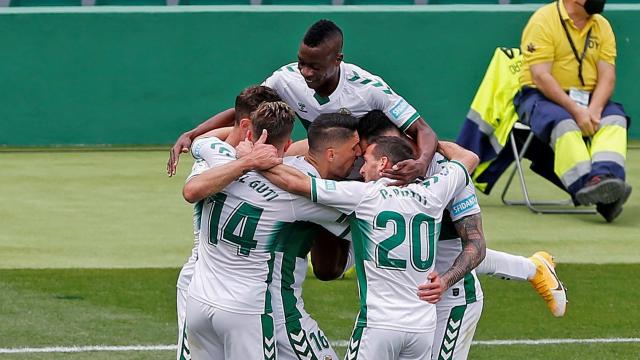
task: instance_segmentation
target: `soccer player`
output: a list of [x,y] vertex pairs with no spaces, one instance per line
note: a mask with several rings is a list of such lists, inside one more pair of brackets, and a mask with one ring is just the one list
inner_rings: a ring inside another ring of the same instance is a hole
[[[273,276],[269,287],[274,313],[276,332],[276,341],[279,359],[292,359],[306,358],[324,360],[337,359],[337,355],[316,322],[310,316],[305,310],[302,296],[302,286],[308,267],[307,255],[316,245],[318,225],[304,221],[290,224],[286,231],[287,242],[278,243],[275,249],[275,259],[273,267]],[[323,114],[309,128],[309,148],[305,156],[284,158],[285,163],[313,176],[331,179],[342,179],[349,174],[356,158],[360,153],[359,140],[357,134],[357,120],[351,116],[342,114]],[[208,191],[197,196],[210,195],[229,184],[230,176],[240,176],[241,173],[219,168],[208,170],[208,179],[202,188]],[[347,258],[349,242],[343,240],[342,244],[333,242],[329,245],[341,247],[341,251],[333,256],[333,266],[340,274],[348,267]],[[334,218],[344,223],[344,234],[348,233],[349,228],[345,216],[335,210]],[[246,141],[238,146],[238,156],[241,147],[245,146]],[[332,239],[322,238],[322,243]],[[245,158],[235,161],[241,164]],[[238,145],[238,141],[232,141],[233,145]],[[228,179],[221,182],[221,178]]]
[[[407,183],[424,174],[435,152],[437,141],[435,134],[419,114],[414,107],[396,93],[379,77],[371,74],[355,65],[343,62],[343,33],[336,24],[328,20],[319,20],[308,29],[299,47],[298,54],[298,62],[283,66],[266,79],[263,84],[274,89],[282,99],[294,109],[306,128],[319,114],[330,113],[344,113],[359,117],[374,109],[384,111],[394,124],[416,141],[421,155],[417,160],[409,159],[398,164],[395,170],[385,170],[385,176]],[[180,136],[171,150],[167,170],[169,176],[174,175],[180,153],[188,151],[194,138],[210,130],[232,125],[234,109],[230,109],[215,116]]]
[[[183,192],[186,199],[192,201],[206,196],[203,209],[198,258],[187,301],[187,331],[193,358],[268,359],[275,358],[275,340],[270,298],[271,294],[267,289],[275,262],[274,249],[281,246],[286,248],[296,221],[313,221],[321,224],[337,235],[344,232],[345,225],[337,222],[339,215],[334,210],[317,205],[301,197],[292,195],[277,188],[255,172],[242,173],[249,169],[274,165],[268,158],[258,160],[254,153],[258,147],[266,154],[265,145],[260,143],[266,138],[262,137],[249,156],[236,161],[236,149],[216,138],[203,139],[195,142],[192,152],[196,158],[205,160],[211,169],[187,181]],[[269,132],[269,142],[278,150],[271,152],[271,159],[279,159],[290,142],[289,138],[295,114],[284,102],[262,103],[251,116],[251,130],[247,131],[247,138],[251,140],[265,129]],[[243,131],[237,125],[228,137],[235,138]],[[213,173],[224,167],[222,175]],[[353,146],[358,151],[357,140]]]
[[[365,162],[360,171],[367,183],[348,181],[339,182],[310,177],[293,168],[282,165],[265,172],[265,176],[280,187],[298,194],[310,197],[313,201],[334,207],[349,217],[356,257],[356,268],[360,293],[360,311],[347,353],[347,359],[430,359],[434,333],[436,326],[436,310],[434,305],[426,304],[417,297],[418,285],[430,279],[424,298],[431,302],[438,302],[444,286],[434,270],[435,248],[443,211],[454,195],[470,184],[467,169],[473,169],[479,160],[473,153],[465,152],[450,154],[455,161],[448,162],[439,174],[424,181],[403,187],[390,186],[392,180],[382,177],[382,171],[399,162],[413,157],[413,148],[406,139],[398,137],[380,137],[372,141],[364,156]],[[456,271],[448,271],[442,275],[455,283],[482,259],[484,242],[477,244],[481,251],[473,264],[455,279]]]
[[[193,215],[194,242],[191,255],[181,269],[177,282],[177,303],[178,337],[177,360],[186,359],[190,353],[184,324],[185,320],[187,292],[193,273],[198,255],[199,238],[202,208],[204,196],[200,198],[191,200],[194,204]],[[238,131],[228,140],[232,142],[238,143],[246,137],[246,133],[250,126],[250,113],[256,110],[259,104],[263,102],[271,102],[280,100],[279,96],[272,90],[263,86],[252,86],[243,90],[235,99],[235,116],[234,123],[238,125]],[[203,159],[195,161],[191,173],[188,177],[187,182],[197,175],[199,175],[209,168]]]
[[[566,309],[566,290],[558,279],[552,257],[544,251],[537,252],[532,257],[527,258],[489,249],[487,249],[485,258],[475,270],[479,273],[486,274],[506,279],[512,279],[522,281],[528,280],[546,302],[549,309],[554,316],[563,316]],[[471,221],[471,227],[482,232],[480,212],[472,183],[467,189],[468,195],[459,199],[453,207],[446,212],[440,239],[457,239],[465,234],[457,230],[465,230],[461,223],[454,227],[456,218],[461,219],[460,215],[475,217],[475,221]],[[404,136],[391,122],[384,113],[377,111],[372,111],[360,119],[358,130],[361,141],[361,147],[366,148],[369,140],[379,136]],[[453,296],[456,287],[451,287],[438,305],[443,308],[449,304],[463,305],[462,299],[468,296],[469,301],[475,297],[465,293],[467,288],[472,288],[469,277],[465,277],[466,283],[458,289],[459,296]],[[446,264],[454,260],[456,256],[447,249],[456,241],[439,241],[436,269],[439,270],[439,263]],[[430,176],[438,171],[442,155],[436,154],[426,176]],[[476,299],[482,294],[476,292]],[[451,256],[440,256],[448,253]]]

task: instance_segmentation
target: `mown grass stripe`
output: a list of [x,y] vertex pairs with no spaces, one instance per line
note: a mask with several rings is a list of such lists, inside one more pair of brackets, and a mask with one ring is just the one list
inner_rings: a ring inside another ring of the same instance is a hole
[[[21,353],[68,353],[89,352],[112,351],[176,351],[176,345],[133,345],[129,346],[82,346],[60,347],[22,348],[0,348],[0,354]],[[602,338],[580,339],[569,339],[523,339],[501,340],[485,340],[473,341],[471,345],[490,346],[534,345],[580,344],[611,343],[640,343],[640,338]],[[349,340],[331,341],[332,347],[345,347],[349,345]]]

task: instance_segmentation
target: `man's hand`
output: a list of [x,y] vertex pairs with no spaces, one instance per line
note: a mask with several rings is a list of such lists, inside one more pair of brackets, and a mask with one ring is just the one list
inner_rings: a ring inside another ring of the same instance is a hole
[[588,108],[588,111],[590,115],[590,120],[593,126],[594,130],[594,132],[597,132],[599,128],[602,114],[602,109],[597,109],[593,106],[590,105]]
[[573,111],[573,115],[576,122],[578,126],[581,130],[584,136],[593,136],[595,133],[595,129],[594,125],[591,120],[591,116],[590,111],[586,108],[576,105],[576,109]]
[[169,177],[175,176],[180,154],[188,152],[190,148],[192,143],[192,139],[188,133],[183,133],[177,140],[173,147],[170,150],[169,159],[167,163],[167,173]]
[[277,149],[272,145],[266,143],[268,134],[264,129],[260,137],[255,143],[251,144],[251,142],[247,140],[241,142],[236,149],[238,159],[245,158],[250,162],[250,168],[253,170],[267,170],[281,163],[282,163],[282,158],[278,157]]
[[427,282],[418,286],[418,291],[417,296],[422,300],[434,304],[440,300],[442,295],[446,290],[445,286],[442,282],[437,272],[433,271],[427,277]]
[[420,160],[409,159],[397,163],[390,169],[386,169],[382,171],[382,176],[397,180],[389,184],[391,186],[400,186],[409,184],[419,177],[424,177],[428,168],[426,164]]

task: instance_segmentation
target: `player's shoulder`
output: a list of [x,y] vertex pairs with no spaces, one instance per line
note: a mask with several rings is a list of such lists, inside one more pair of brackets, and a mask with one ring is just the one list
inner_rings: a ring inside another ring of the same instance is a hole
[[319,173],[315,167],[305,160],[304,156],[288,156],[283,159],[284,164],[295,168],[301,171],[307,175],[315,177],[319,177]]
[[285,65],[275,70],[267,82],[272,81],[278,81],[287,83],[291,82],[300,81],[303,77],[299,71],[297,63],[293,62]]
[[372,100],[381,96],[388,95],[394,95],[392,90],[381,77],[370,72],[354,64],[347,63],[343,63],[342,68],[345,78],[345,87],[351,91],[358,94],[365,100]]
[[222,140],[216,137],[208,137],[202,138],[196,140],[192,145],[191,151],[192,155],[195,159],[202,159],[202,154],[205,149],[208,150],[210,149],[214,151],[214,153],[219,154],[223,156],[231,157],[235,158],[236,154],[234,147]]
[[532,14],[531,19],[533,21],[540,21],[553,20],[558,21],[558,16],[556,4],[557,3],[553,2],[543,6],[539,8]]

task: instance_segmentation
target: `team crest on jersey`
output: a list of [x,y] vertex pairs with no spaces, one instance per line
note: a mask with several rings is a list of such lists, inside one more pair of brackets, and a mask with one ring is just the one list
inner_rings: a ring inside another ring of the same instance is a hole
[[343,107],[338,110],[338,113],[345,115],[352,115],[352,112],[348,109],[344,107]]
[[297,103],[299,111],[303,113],[307,113],[306,106],[304,103],[299,102]]

